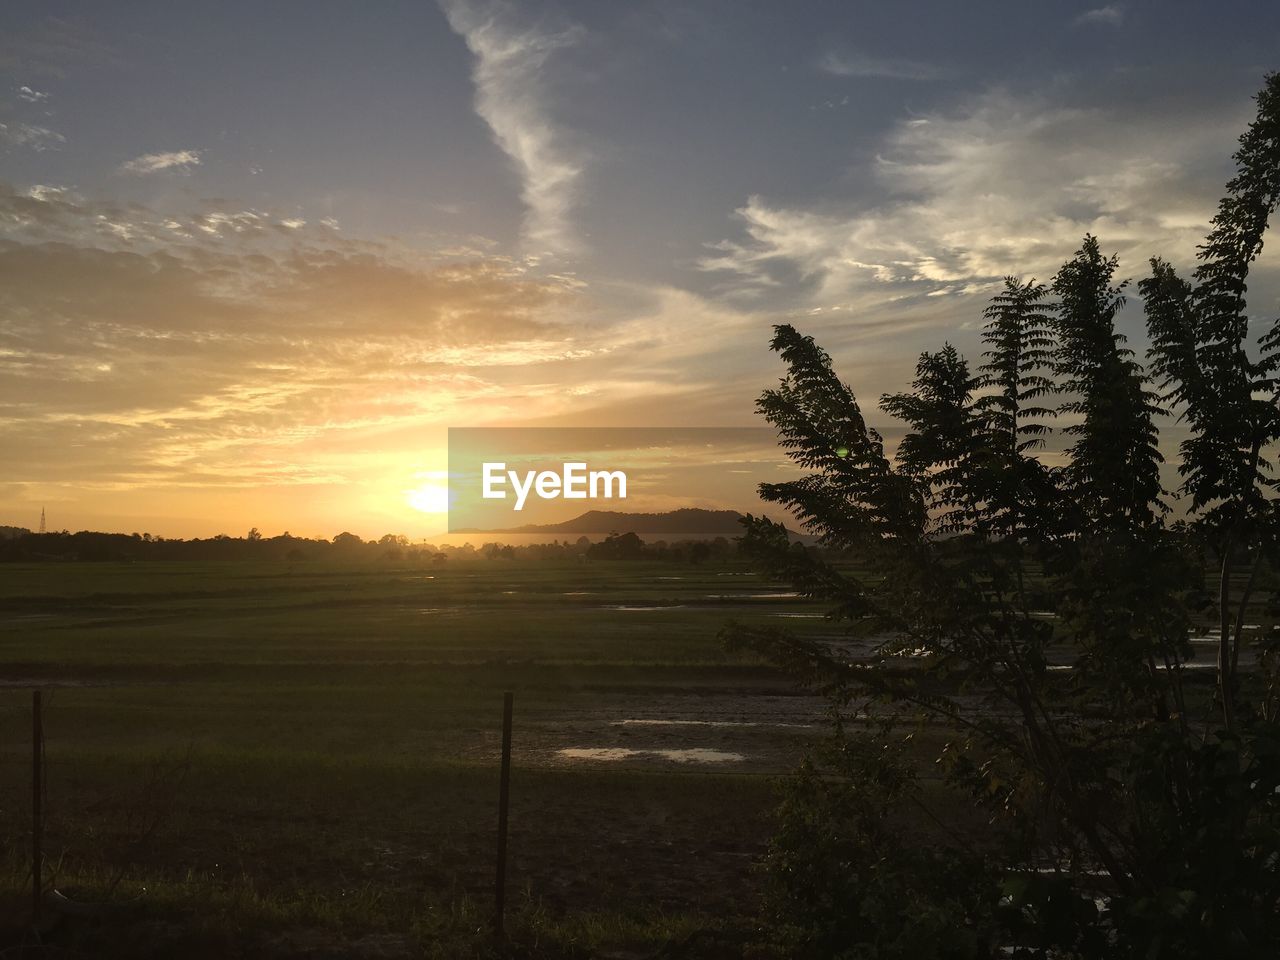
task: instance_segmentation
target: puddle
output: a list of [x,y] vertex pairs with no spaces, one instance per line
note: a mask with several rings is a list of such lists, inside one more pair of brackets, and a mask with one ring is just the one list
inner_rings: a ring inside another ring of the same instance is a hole
[[[1218,666],[1214,663],[1196,662],[1185,662],[1181,664],[1180,669],[1185,670],[1216,670]],[[1046,666],[1046,671],[1057,672],[1069,672],[1075,669],[1074,665],[1069,665],[1060,664]],[[1156,664],[1156,670],[1163,671],[1168,669],[1165,664]]]
[[652,749],[606,748],[566,748],[558,750],[558,755],[566,759],[610,762],[635,757],[656,757],[679,763],[705,763],[738,762],[746,759],[744,754],[702,748],[676,749]]
[[827,615],[818,613],[807,613],[785,612],[771,614],[772,617],[803,619],[824,619]]
[[611,726],[655,726],[736,728],[755,728],[759,727],[782,728],[811,729],[815,726],[811,724],[765,721],[746,721],[659,719],[625,719],[611,722]]
[[725,594],[713,594],[707,595],[707,599],[745,599],[754,600],[777,599],[796,599],[800,597],[800,594],[796,592],[776,592],[774,593],[747,593]]
[[606,761],[612,761],[621,760],[642,752],[636,750],[624,748],[565,748],[557,751],[559,755],[567,759]]
[[685,609],[685,605],[680,604],[674,605],[609,605],[602,608],[618,611],[637,612],[642,611],[646,612],[651,611],[665,611]]
[[563,596],[585,596],[594,595],[595,592],[591,591],[567,591],[560,594]]
[[[1220,628],[1212,628],[1207,628],[1204,635],[1193,635],[1189,637],[1189,642],[1194,643],[1218,643],[1221,635]],[[1261,625],[1257,624],[1246,624],[1241,625],[1244,631],[1255,631],[1261,629]],[[1234,624],[1232,627],[1232,635],[1234,635]]]

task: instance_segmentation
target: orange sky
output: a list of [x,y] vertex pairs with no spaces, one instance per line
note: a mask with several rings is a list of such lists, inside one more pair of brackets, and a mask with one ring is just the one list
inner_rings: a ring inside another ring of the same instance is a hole
[[[253,3],[100,5],[53,1],[0,8],[0,525],[80,529],[177,536],[268,534],[431,537],[446,527],[439,494],[450,426],[757,426],[753,402],[782,372],[767,348],[773,323],[791,322],[826,345],[866,406],[909,383],[918,351],[950,341],[976,361],[983,306],[1007,273],[1046,280],[1089,230],[1121,258],[1121,276],[1139,276],[1156,254],[1186,269],[1207,227],[1280,31],[1280,18],[1250,10],[1248,32],[1219,6],[1108,5],[1092,9],[1004,2],[979,26],[962,5],[939,3],[910,20],[888,5],[738,5],[729,19],[716,4],[459,1],[332,7],[312,18]],[[736,505],[713,468],[649,504]],[[1267,321],[1280,309],[1273,251],[1250,276],[1251,306]],[[1119,323],[1141,352],[1141,310],[1128,308]],[[1045,38],[1033,55],[1008,56],[1028,35]]]

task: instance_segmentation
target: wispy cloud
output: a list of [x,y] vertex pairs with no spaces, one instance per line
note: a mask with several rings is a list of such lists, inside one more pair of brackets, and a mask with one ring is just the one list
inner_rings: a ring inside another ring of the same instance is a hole
[[1122,25],[1126,11],[1122,4],[1111,4],[1105,6],[1088,10],[1078,16],[1075,21],[1076,24],[1103,24],[1117,26]]
[[932,80],[942,76],[944,71],[934,64],[914,60],[876,57],[859,53],[841,52],[828,52],[818,62],[819,69],[834,76],[867,78],[871,77],[914,80]]
[[80,483],[85,476],[120,488],[306,483],[363,469],[356,454],[335,462],[333,436],[365,436],[360,448],[417,450],[425,427],[449,416],[481,419],[483,404],[510,404],[512,412],[555,409],[569,402],[561,390],[530,401],[519,382],[500,387],[494,369],[561,362],[582,356],[565,327],[546,315],[580,295],[572,284],[532,275],[519,261],[503,258],[438,261],[386,241],[368,242],[264,210],[160,212],[139,204],[92,200],[50,185],[19,190],[0,182],[0,290],[7,321],[0,325],[0,447],[24,452],[0,465],[0,492],[22,484]]
[[0,122],[0,141],[11,146],[26,148],[39,152],[57,147],[66,142],[66,137],[46,127],[19,122],[8,123]]
[[[749,408],[756,383],[766,380],[768,320],[675,288],[628,287],[620,299],[603,298],[572,274],[541,272],[524,257],[499,256],[483,250],[426,250],[387,238],[359,240],[298,210],[260,210],[218,197],[185,210],[95,198],[53,184],[18,188],[0,182],[0,298],[7,315],[0,327],[0,448],[15,454],[0,460],[0,501],[12,504],[57,492],[87,525],[116,522],[145,499],[157,515],[205,517],[210,490],[248,510],[263,510],[263,497],[280,498],[272,516],[296,530],[320,516],[341,515],[354,524],[377,503],[395,514],[406,471],[439,462],[430,445],[447,424],[646,422],[731,422]],[[761,371],[725,391],[724,365]]]
[[551,119],[543,74],[549,60],[558,52],[577,43],[583,32],[573,25],[554,32],[516,24],[514,8],[502,3],[478,3],[467,0],[440,0],[452,29],[462,36],[474,57],[473,78],[476,88],[476,111],[490,128],[498,145],[511,159],[522,180],[521,196],[527,212],[524,224],[524,240],[533,252],[574,253],[579,245],[570,216],[576,200],[585,165],[582,154],[566,144],[570,136]]
[[127,174],[143,175],[171,169],[186,170],[201,164],[201,152],[196,149],[145,154],[121,164],[120,171]]
[[794,208],[754,195],[737,211],[745,236],[716,243],[701,264],[704,270],[732,272],[735,291],[755,291],[758,299],[776,288],[794,302],[798,286],[815,306],[883,303],[913,297],[982,292],[1008,272],[1047,277],[1089,231],[1094,233],[1134,271],[1152,254],[1185,263],[1205,231],[1219,190],[1212,160],[1227,155],[1246,118],[1234,111],[1208,112],[1189,121],[1183,105],[1149,103],[1139,107],[1069,105],[1039,96],[995,90],[974,98],[961,110],[905,120],[887,137],[869,173],[871,202],[835,201]]
[[19,87],[17,92],[19,99],[29,103],[40,103],[48,100],[48,93],[35,90],[28,86],[24,85]]

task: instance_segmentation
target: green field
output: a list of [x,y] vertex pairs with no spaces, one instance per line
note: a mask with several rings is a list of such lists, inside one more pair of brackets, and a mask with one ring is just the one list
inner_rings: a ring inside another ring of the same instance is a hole
[[736,564],[476,562],[467,566],[166,563],[8,565],[0,585],[0,835],[6,897],[0,927],[21,927],[30,814],[30,688],[46,690],[47,856],[58,888],[79,899],[121,903],[108,917],[65,919],[49,936],[95,955],[153,955],[460,956],[485,953],[492,887],[502,692],[515,691],[509,926],[517,954],[543,956],[644,955],[694,930],[748,924],[759,885],[752,866],[767,839],[772,775],[791,768],[816,730],[818,706],[771,669],[722,649],[715,634],[729,618],[822,629],[821,619],[777,617],[817,612]]

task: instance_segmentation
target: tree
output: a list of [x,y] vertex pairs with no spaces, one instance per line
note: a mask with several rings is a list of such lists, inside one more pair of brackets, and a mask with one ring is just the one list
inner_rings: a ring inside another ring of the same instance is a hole
[[947,343],[939,354],[922,353],[913,385],[915,392],[882,397],[881,408],[912,425],[914,429],[900,444],[897,457],[900,470],[927,488],[926,502],[940,533],[961,531],[989,513],[993,492],[983,476],[984,459],[989,447],[981,417],[972,402],[973,391],[982,381],[970,376],[968,364],[953,346]]
[[[1263,589],[1274,603],[1280,531],[1268,448],[1280,439],[1280,323],[1264,336],[1251,359],[1244,282],[1280,193],[1280,76],[1270,75],[1191,284],[1158,259],[1140,285],[1151,341],[1149,374],[1114,328],[1126,287],[1092,235],[1046,286],[1009,279],[985,313],[985,361],[975,377],[953,346],[920,357],[912,392],[884,396],[880,408],[908,426],[893,458],[822,348],[787,324],[776,327],[773,344],[788,372],[757,404],[803,477],[760,486],[761,498],[788,508],[819,539],[817,548],[792,543],[780,523],[748,516],[742,550],[806,597],[827,602],[863,652],[777,628],[729,625],[726,637],[794,670],[829,698],[834,735],[791,784],[772,852],[774,918],[790,932],[797,956],[986,957],[1011,944],[1017,956],[1187,958],[1273,955],[1280,943],[1280,634],[1255,601]],[[1166,410],[1186,421],[1189,435],[1176,452],[1181,488],[1162,491],[1158,424]],[[1198,682],[1190,636],[1202,613],[1216,614],[1220,632],[1212,685]],[[1059,466],[1037,456],[1054,427],[1064,443]],[[943,782],[926,792],[918,780],[927,760]],[[1188,509],[1187,518],[1171,521],[1170,492]],[[1240,665],[1246,645],[1257,658],[1247,675]],[[1233,589],[1233,564],[1246,566]]]
[[1088,527],[1135,527],[1151,523],[1160,509],[1159,454],[1154,416],[1160,412],[1144,385],[1145,376],[1114,326],[1114,317],[1124,303],[1123,290],[1127,282],[1112,286],[1117,259],[1103,259],[1097,239],[1087,235],[1081,248],[1055,277],[1051,288],[1060,299],[1053,325],[1059,345],[1053,356],[1054,371],[1060,378],[1059,389],[1071,396],[1057,411],[1081,418],[1063,428],[1075,440],[1067,451],[1069,462],[1064,478],[1084,512]]
[[[1243,629],[1243,613],[1263,560],[1276,558],[1275,503],[1265,494],[1276,486],[1264,451],[1280,437],[1276,372],[1280,365],[1280,323],[1274,324],[1261,341],[1261,355],[1256,361],[1247,356],[1248,323],[1245,296],[1249,265],[1261,252],[1265,232],[1280,195],[1280,81],[1272,74],[1258,96],[1258,113],[1234,154],[1238,173],[1228,184],[1208,238],[1199,250],[1193,285],[1180,279],[1169,264],[1153,258],[1151,277],[1141,283],[1151,341],[1150,361],[1168,400],[1178,404],[1191,435],[1181,445],[1182,492],[1200,515],[1199,528],[1213,543],[1220,564],[1218,676],[1224,723],[1234,727],[1235,680]],[[1236,550],[1243,546],[1255,559],[1233,628],[1228,600],[1229,566]]]
[[1048,375],[1053,356],[1052,311],[1045,299],[1049,288],[1032,280],[1025,283],[1006,276],[1004,290],[994,296],[983,317],[987,320],[982,341],[987,346],[978,387],[985,392],[974,404],[984,419],[989,464],[1000,480],[991,491],[990,518],[994,532],[1014,537],[1027,533],[1028,505],[1042,498],[1049,482],[1047,473],[1040,461],[1022,454],[1043,447],[1051,429],[1045,421],[1055,412],[1042,404],[1055,390]]
[[643,556],[644,542],[635,532],[619,533],[615,532],[608,535],[605,540],[590,545],[587,550],[587,556],[593,559],[601,559],[634,560],[639,559]]

